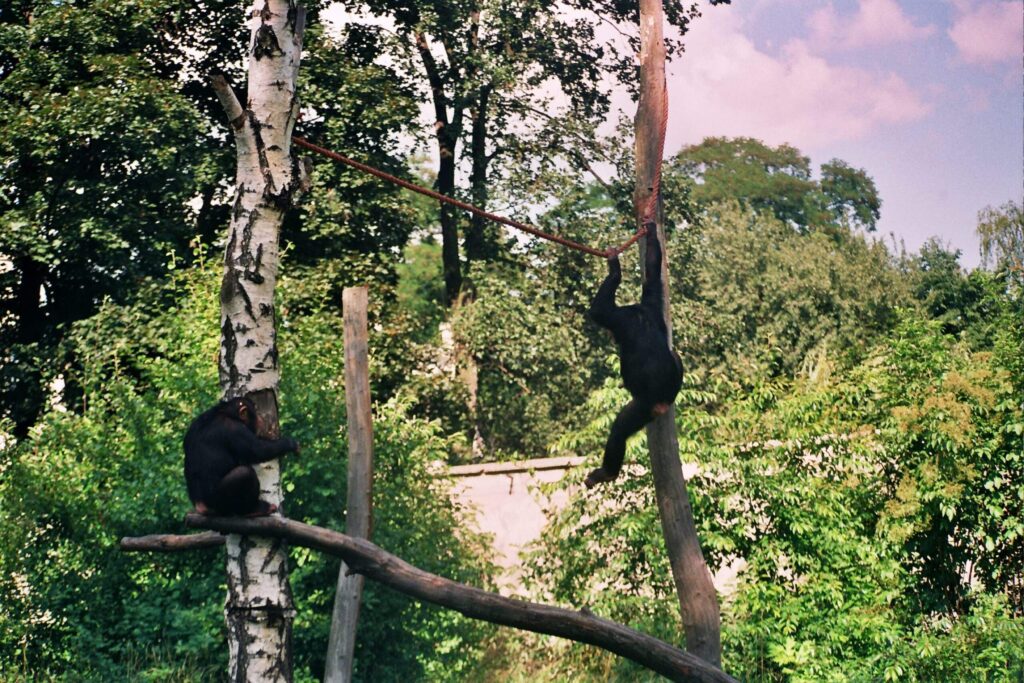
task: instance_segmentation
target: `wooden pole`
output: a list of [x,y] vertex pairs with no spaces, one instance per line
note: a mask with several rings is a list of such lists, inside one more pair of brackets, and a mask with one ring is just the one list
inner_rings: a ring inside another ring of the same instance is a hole
[[[349,451],[346,516],[346,531],[349,536],[370,539],[372,523],[372,502],[373,442],[368,360],[368,338],[367,323],[368,289],[364,286],[343,289],[343,302],[345,363],[345,378]],[[339,572],[326,660],[324,683],[349,683],[352,679],[355,641],[364,577],[360,574],[353,573],[343,560]]]
[[[716,666],[721,663],[720,620],[718,600],[699,542],[680,461],[674,407],[647,427],[647,434],[657,501],[671,567],[680,605],[687,651]],[[652,196],[656,194],[666,127],[667,103],[663,30],[663,9],[661,0],[640,0],[640,96],[635,122],[637,184],[635,198],[638,224],[642,222]],[[671,344],[671,321],[669,313],[668,251],[665,247],[661,198],[656,196],[657,208],[654,214],[660,243],[663,247],[662,280],[664,288],[665,317]]]
[[210,517],[189,513],[185,520],[186,526],[223,532],[276,538],[343,558],[353,571],[417,599],[455,610],[469,617],[539,633],[557,636],[597,646],[631,660],[674,681],[685,683],[736,683],[734,679],[716,667],[663,641],[618,623],[599,617],[584,609],[578,611],[510,598],[459,583],[422,570],[383,550],[365,539],[356,539],[341,533],[276,516],[254,518],[232,517]]

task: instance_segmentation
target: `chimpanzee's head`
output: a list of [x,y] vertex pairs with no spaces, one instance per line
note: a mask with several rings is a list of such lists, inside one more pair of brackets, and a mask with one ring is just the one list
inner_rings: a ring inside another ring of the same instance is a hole
[[221,405],[221,411],[224,415],[240,421],[248,427],[253,433],[257,433],[260,427],[260,421],[253,402],[249,397],[237,397],[223,402]]

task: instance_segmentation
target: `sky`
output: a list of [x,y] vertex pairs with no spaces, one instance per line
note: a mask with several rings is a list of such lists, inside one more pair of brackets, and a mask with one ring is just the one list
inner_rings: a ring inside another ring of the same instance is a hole
[[932,235],[962,252],[961,263],[972,268],[981,261],[975,228],[979,209],[1024,199],[1024,0],[734,0],[732,5],[706,6],[685,38],[686,53],[667,66],[670,116],[666,155],[710,136],[753,136],[773,145],[788,143],[810,157],[814,169],[836,157],[867,171],[875,181],[883,202],[878,234],[893,237],[914,252]]

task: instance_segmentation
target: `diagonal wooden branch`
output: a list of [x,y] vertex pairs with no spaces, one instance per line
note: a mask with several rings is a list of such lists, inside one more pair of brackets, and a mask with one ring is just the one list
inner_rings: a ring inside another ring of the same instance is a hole
[[594,615],[587,611],[576,611],[505,597],[428,573],[383,550],[369,541],[276,516],[258,518],[210,517],[189,513],[184,520],[189,527],[210,529],[224,533],[252,535],[283,539],[293,544],[311,548],[342,558],[353,571],[418,599],[458,611],[470,617],[534,632],[557,636],[597,646],[629,659],[674,681],[693,683],[735,683],[734,679],[708,663],[669,644],[628,627]]

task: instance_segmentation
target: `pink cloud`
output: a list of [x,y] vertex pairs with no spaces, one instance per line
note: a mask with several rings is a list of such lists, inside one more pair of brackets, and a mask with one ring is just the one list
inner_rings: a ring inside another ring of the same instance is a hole
[[860,139],[882,126],[905,123],[925,117],[932,109],[923,96],[894,73],[878,73],[855,67],[836,65],[813,53],[805,41],[791,41],[776,55],[761,51],[743,34],[733,13],[708,11],[687,36],[687,54],[671,66],[668,81],[672,126],[668,140],[670,150],[710,135],[754,136],[773,144],[788,142],[804,150],[841,140]]
[[913,24],[895,0],[861,0],[856,14],[840,17],[831,3],[813,13],[807,21],[811,33],[810,40],[815,47],[826,49],[852,49],[919,40],[934,34],[935,27],[931,25],[919,26]]
[[973,9],[963,4],[958,5],[962,12],[948,32],[962,59],[969,63],[982,64],[999,62],[1009,60],[1019,60],[1024,52],[1024,3],[1017,1],[1007,1],[995,2],[982,2]]

